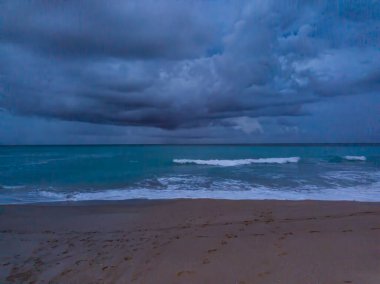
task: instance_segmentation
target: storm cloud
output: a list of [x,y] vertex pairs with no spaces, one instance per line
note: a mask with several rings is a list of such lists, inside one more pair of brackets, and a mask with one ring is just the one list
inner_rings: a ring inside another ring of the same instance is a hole
[[[377,142],[380,138],[380,2],[372,0],[360,1],[187,1],[36,1],[1,1],[0,8],[0,112],[10,123],[6,128],[19,127],[30,119],[46,121],[57,126],[70,123],[81,133],[118,133],[117,138],[128,129],[142,136],[142,141],[186,141],[208,137],[213,141],[231,141],[225,138],[239,133],[238,142],[251,142],[250,137],[256,137],[260,141],[272,142],[281,134],[285,142],[318,140],[316,129],[322,134],[318,142],[344,140]],[[354,105],[367,106],[355,113],[369,125],[370,132],[348,127],[354,121],[348,110]],[[2,129],[0,133],[0,141],[10,143],[13,130]],[[331,105],[336,110],[325,117],[321,109],[331,109]],[[324,134],[324,129],[330,125],[337,127]],[[329,124],[337,114],[341,122]]]

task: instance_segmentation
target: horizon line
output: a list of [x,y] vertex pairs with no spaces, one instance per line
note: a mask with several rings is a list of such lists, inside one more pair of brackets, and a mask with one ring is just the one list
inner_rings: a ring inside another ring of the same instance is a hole
[[302,142],[298,142],[284,143],[281,142],[277,143],[124,143],[114,143],[106,144],[108,143],[97,144],[93,143],[85,144],[26,144],[0,144],[0,147],[52,147],[73,146],[71,147],[80,146],[137,146],[324,146],[328,145],[332,146],[337,145],[335,146],[353,145],[351,146],[359,145],[376,146],[380,146],[380,142],[320,142],[316,143]]

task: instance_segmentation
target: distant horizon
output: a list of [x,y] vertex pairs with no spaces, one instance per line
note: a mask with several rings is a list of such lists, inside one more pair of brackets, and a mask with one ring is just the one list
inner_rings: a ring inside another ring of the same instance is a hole
[[278,142],[280,143],[160,143],[141,143],[119,144],[0,144],[0,147],[11,147],[48,146],[323,146],[327,145],[332,146],[336,145],[339,146],[351,146],[359,145],[374,146],[380,146],[380,142],[338,142],[314,143],[306,143],[308,142],[300,143],[294,142],[288,143],[284,143]]

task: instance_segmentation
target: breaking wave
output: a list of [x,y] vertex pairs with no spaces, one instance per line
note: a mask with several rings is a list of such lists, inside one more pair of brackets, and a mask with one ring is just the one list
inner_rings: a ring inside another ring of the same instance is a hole
[[269,158],[247,159],[224,160],[213,159],[211,160],[191,159],[174,159],[173,161],[174,163],[185,164],[194,164],[203,165],[220,166],[227,167],[232,166],[236,166],[252,164],[278,164],[293,163],[297,163],[300,159],[300,157],[287,157],[285,158]]
[[344,156],[343,158],[347,160],[354,161],[366,161],[367,158],[364,156]]
[[214,199],[241,200],[334,200],[359,201],[369,201],[376,202],[380,201],[379,183],[376,183],[371,186],[358,186],[342,188],[316,188],[310,187],[289,189],[285,190],[274,190],[273,188],[257,187],[246,188],[245,190],[229,190],[221,188],[218,190],[209,190],[205,189],[191,190],[181,189],[183,190],[162,189],[164,190],[142,188],[129,190],[121,189],[106,190],[97,192],[76,192],[67,194],[63,193],[44,191],[39,191],[40,202],[73,201],[110,200],[122,200],[145,199],[149,200],[160,199],[197,199],[201,198]]

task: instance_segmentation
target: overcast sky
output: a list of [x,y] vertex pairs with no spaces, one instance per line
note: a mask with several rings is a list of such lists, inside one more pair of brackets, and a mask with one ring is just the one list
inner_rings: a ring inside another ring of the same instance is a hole
[[152,1],[99,1],[95,0],[81,1],[22,1],[6,0],[0,2],[0,144],[128,143],[245,143],[308,142],[380,142],[380,0],[315,1],[296,0],[218,1]]

